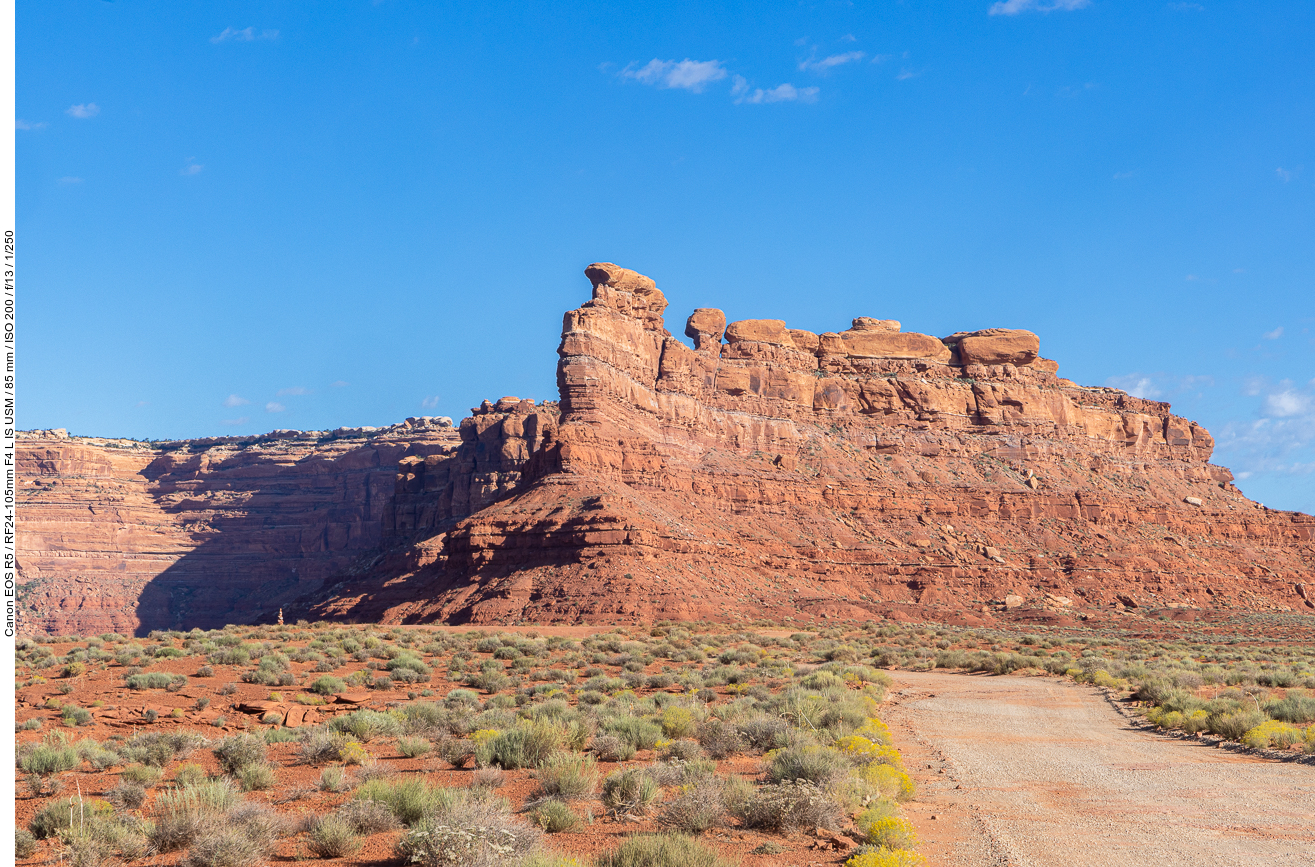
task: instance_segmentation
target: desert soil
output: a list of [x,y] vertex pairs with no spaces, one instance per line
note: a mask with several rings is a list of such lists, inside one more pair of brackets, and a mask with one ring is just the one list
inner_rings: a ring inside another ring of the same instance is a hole
[[1091,867],[1192,865],[1277,867],[1315,864],[1315,767],[1240,756],[1194,742],[1182,741],[1134,728],[1093,688],[1040,677],[1000,677],[897,671],[885,717],[920,789],[917,801],[906,806],[930,863],[962,867],[997,865]]

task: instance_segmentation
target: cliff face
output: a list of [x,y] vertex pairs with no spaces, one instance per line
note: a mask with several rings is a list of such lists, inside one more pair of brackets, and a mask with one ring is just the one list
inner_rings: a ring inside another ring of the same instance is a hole
[[374,575],[340,586],[313,608],[321,616],[482,622],[649,618],[915,615],[973,620],[996,613],[1003,603],[1050,611],[1055,618],[1149,608],[1259,608],[1314,609],[1315,517],[1265,510],[1233,489],[1229,470],[1208,463],[1214,443],[1205,429],[1170,412],[1169,405],[1060,379],[1031,332],[996,328],[937,338],[901,332],[897,321],[859,318],[844,332],[812,334],[769,319],[726,324],[720,310],[700,309],[685,324],[693,349],[664,329],[665,297],[647,277],[604,263],[588,268],[594,298],[565,315],[559,365],[560,416],[537,445],[512,491]]
[[969,622],[1000,615],[1100,619],[1154,607],[1192,618],[1202,609],[1315,610],[1315,517],[1260,508],[1232,488],[1229,470],[1208,463],[1214,443],[1207,432],[1161,403],[1062,380],[1032,332],[993,328],[938,338],[903,332],[896,321],[862,317],[842,332],[812,334],[771,319],[727,323],[719,310],[697,309],[684,326],[693,348],[664,328],[665,299],[651,279],[606,262],[587,268],[594,297],[564,317],[558,372],[560,405],[506,398],[478,407],[458,428],[416,419],[387,430],[151,445],[33,434],[20,442],[20,582],[29,625],[55,632],[123,631],[272,619],[280,605],[288,616],[483,623],[658,618],[923,617]]
[[62,431],[38,431],[21,435],[18,452],[19,502],[18,570],[20,609],[25,629],[55,633],[140,632],[156,628],[210,627],[273,616],[279,606],[314,589],[367,554],[374,557],[391,517],[398,461],[454,453],[460,440],[451,423],[416,420],[387,429],[338,431],[331,434],[279,432],[260,438],[225,438],[161,444],[69,437]]

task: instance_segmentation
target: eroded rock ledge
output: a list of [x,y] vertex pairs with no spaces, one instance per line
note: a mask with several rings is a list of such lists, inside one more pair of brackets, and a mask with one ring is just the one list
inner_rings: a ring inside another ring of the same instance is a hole
[[814,334],[771,319],[727,323],[721,310],[698,308],[683,326],[693,348],[665,328],[666,299],[652,279],[608,262],[587,267],[593,298],[564,316],[558,367],[560,402],[487,401],[455,428],[448,419],[413,419],[393,427],[157,443],[71,438],[61,431],[34,432],[21,441],[20,578],[28,623],[56,632],[122,631],[271,619],[280,605],[292,616],[479,623],[674,618],[930,617],[972,623],[1010,610],[1053,619],[1109,619],[1155,607],[1182,617],[1231,608],[1315,611],[1315,517],[1263,509],[1237,492],[1227,469],[1210,464],[1210,433],[1160,403],[1064,380],[1029,330],[989,328],[938,337],[904,332],[896,320],[861,316],[843,331]]

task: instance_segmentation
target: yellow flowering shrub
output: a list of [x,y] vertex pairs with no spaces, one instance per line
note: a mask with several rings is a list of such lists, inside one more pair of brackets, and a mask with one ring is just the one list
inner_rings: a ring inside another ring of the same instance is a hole
[[873,763],[860,770],[860,774],[864,781],[876,787],[884,797],[889,797],[904,801],[912,797],[915,792],[915,788],[913,782],[907,773],[897,768],[885,764]]
[[870,764],[876,762],[889,765],[898,768],[902,767],[901,759],[898,751],[884,743],[875,742],[861,735],[849,735],[839,739],[834,743],[834,748],[851,759]]
[[925,858],[913,852],[903,849],[891,849],[883,847],[877,850],[864,852],[854,856],[845,862],[845,867],[922,867],[928,863]]
[[867,843],[894,849],[904,849],[918,845],[914,827],[908,820],[881,808],[862,812],[855,820],[855,827],[865,836]]
[[1285,749],[1303,740],[1303,734],[1301,729],[1287,723],[1271,719],[1252,728],[1242,736],[1241,741],[1244,745],[1254,748],[1267,748],[1271,747]]
[[354,741],[347,741],[339,750],[339,757],[342,762],[348,765],[359,765],[368,763],[371,759],[371,756],[361,743]]

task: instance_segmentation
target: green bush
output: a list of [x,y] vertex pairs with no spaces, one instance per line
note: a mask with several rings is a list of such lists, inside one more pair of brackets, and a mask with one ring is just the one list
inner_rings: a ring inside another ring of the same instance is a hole
[[552,799],[538,803],[526,813],[532,822],[546,832],[551,834],[577,830],[582,824],[581,818],[563,800]]
[[427,753],[433,749],[433,745],[425,738],[413,737],[400,737],[397,742],[397,746],[399,754],[405,757],[414,758]]
[[157,784],[163,776],[163,769],[157,766],[136,764],[125,767],[121,773],[121,779],[149,788]]
[[769,780],[774,783],[803,780],[821,786],[825,786],[847,773],[851,766],[849,760],[834,750],[815,745],[802,745],[783,748],[772,753],[766,772]]
[[385,804],[374,801],[348,801],[335,812],[359,834],[368,835],[397,829],[401,826],[391,809]]
[[535,774],[538,784],[538,792],[540,796],[554,796],[566,799],[578,799],[591,796],[598,783],[597,761],[591,756],[573,753],[556,753],[551,755],[541,763]]
[[275,784],[276,780],[275,770],[269,765],[262,763],[244,764],[236,770],[235,775],[243,792],[271,789]]
[[445,811],[465,795],[459,790],[433,786],[420,777],[415,775],[389,779],[371,779],[361,784],[354,794],[357,801],[373,801],[386,805],[400,823],[409,827],[419,822],[427,816]]
[[602,801],[604,805],[614,812],[620,814],[645,815],[661,793],[658,784],[643,768],[629,768],[612,772],[603,782]]
[[320,765],[337,760],[347,738],[338,733],[317,727],[312,729],[303,729],[298,750],[298,761],[303,764]]
[[1306,693],[1294,690],[1289,692],[1284,699],[1266,704],[1265,710],[1274,719],[1289,723],[1304,725],[1315,722],[1315,697]]
[[29,830],[37,840],[54,837],[71,828],[77,823],[108,816],[113,812],[110,804],[101,800],[85,800],[77,796],[63,798],[48,802],[37,812],[29,824]]
[[562,746],[563,731],[554,724],[540,721],[529,721],[519,723],[494,737],[488,744],[493,763],[507,770],[537,767]]
[[682,832],[698,834],[723,824],[726,816],[726,806],[722,780],[710,775],[690,785],[683,787],[677,796],[665,804],[659,818],[660,823]]
[[375,737],[396,735],[400,728],[398,719],[391,714],[362,709],[334,718],[329,726],[336,731],[349,733],[362,743],[367,743]]
[[637,835],[626,839],[616,850],[602,855],[595,861],[596,867],[733,867],[733,862],[722,858],[704,844],[684,835],[670,833]]
[[329,695],[343,692],[346,688],[344,681],[336,677],[326,675],[318,678],[309,684],[307,688],[313,692],[322,695]]
[[594,737],[590,744],[590,748],[601,761],[616,762],[628,761],[635,755],[636,749],[633,744],[611,734],[601,734]]
[[541,832],[511,816],[498,806],[488,801],[468,800],[454,804],[442,814],[428,817],[410,829],[397,844],[397,855],[406,862],[424,867],[444,867],[448,865],[462,865],[466,867],[496,867],[514,863],[531,852],[538,844]]
[[252,734],[239,734],[224,739],[214,746],[212,751],[221,768],[225,773],[236,774],[243,768],[250,765],[262,765],[266,763],[267,755],[267,746],[263,738]]
[[35,838],[28,830],[20,828],[15,828],[15,854],[18,859],[26,860],[32,857],[37,852],[37,846]]
[[834,799],[816,785],[806,782],[761,786],[749,797],[728,798],[728,807],[732,815],[739,819],[745,827],[766,829],[783,832],[804,828],[820,827],[830,829],[837,828],[842,811]]
[[1247,732],[1263,723],[1267,719],[1262,712],[1254,710],[1238,710],[1236,711],[1212,715],[1209,720],[1210,731],[1232,741],[1239,741]]
[[177,687],[186,684],[187,678],[183,675],[173,675],[163,672],[144,672],[128,675],[125,680],[126,686],[130,689],[136,690],[155,689],[166,689],[172,686]]
[[355,854],[361,847],[362,841],[355,828],[341,816],[334,813],[316,818],[307,835],[306,848],[315,857],[321,859],[341,858]]
[[46,776],[75,769],[80,766],[82,760],[75,748],[70,746],[57,746],[42,744],[20,755],[20,768],[26,773]]

